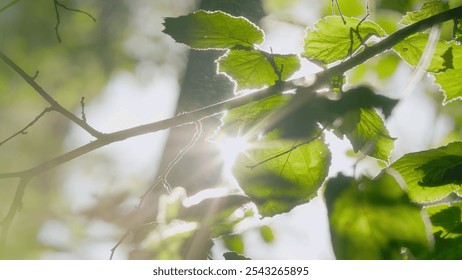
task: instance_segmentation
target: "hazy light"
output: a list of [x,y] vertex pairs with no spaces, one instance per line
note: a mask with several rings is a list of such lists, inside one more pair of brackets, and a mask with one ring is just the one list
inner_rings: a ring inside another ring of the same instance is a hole
[[240,154],[245,152],[249,148],[249,144],[244,137],[225,137],[216,143],[220,150],[222,158],[224,162],[224,170],[223,170],[225,174],[231,174],[231,169],[235,161]]

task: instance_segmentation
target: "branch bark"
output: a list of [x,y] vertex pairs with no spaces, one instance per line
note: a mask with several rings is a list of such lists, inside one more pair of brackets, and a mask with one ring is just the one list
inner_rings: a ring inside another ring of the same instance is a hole
[[[347,71],[365,62],[369,59],[383,52],[392,48],[393,46],[409,36],[446,21],[462,18],[462,6],[446,11],[408,26],[390,35],[374,45],[367,48],[360,53],[343,62],[324,71],[314,74],[309,80],[305,77],[281,83],[281,84],[248,94],[244,96],[240,96],[167,119],[152,123],[131,128],[108,134],[100,134],[96,131],[98,136],[96,140],[34,167],[21,171],[0,174],[0,178],[13,178],[32,177],[104,146],[133,137],[145,134],[159,131],[192,123],[227,110],[241,106],[288,90],[292,90],[298,87],[307,80],[315,81],[308,85],[304,85],[304,92],[315,91],[326,85],[330,77],[341,75]],[[66,110],[53,99],[36,84],[34,80],[15,64],[9,63],[9,65],[17,72],[53,106],[57,106],[72,116],[69,117],[86,130],[91,130],[88,125],[71,113]],[[4,54],[0,52],[0,58],[7,61],[11,61]]]

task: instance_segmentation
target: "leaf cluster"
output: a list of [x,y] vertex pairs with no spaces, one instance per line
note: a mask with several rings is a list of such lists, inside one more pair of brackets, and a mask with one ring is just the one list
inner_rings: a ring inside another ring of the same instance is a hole
[[[195,49],[226,49],[227,53],[217,60],[217,74],[225,74],[235,83],[237,92],[250,89],[269,88],[272,95],[228,110],[219,134],[245,138],[250,147],[238,157],[232,169],[241,189],[256,207],[261,216],[272,216],[285,213],[317,196],[320,190],[324,195],[328,209],[332,241],[337,259],[382,259],[455,257],[457,253],[441,252],[443,245],[454,241],[445,231],[454,232],[454,228],[439,226],[445,223],[460,225],[460,207],[449,205],[426,207],[424,203],[439,201],[453,193],[460,195],[462,156],[460,142],[454,142],[446,147],[406,155],[389,166],[390,155],[395,141],[388,131],[385,121],[399,101],[376,93],[375,89],[364,85],[345,87],[345,71],[329,72],[329,68],[348,63],[389,36],[380,25],[367,19],[327,15],[306,30],[304,50],[301,54],[277,54],[260,50],[265,35],[260,28],[241,17],[234,17],[218,11],[200,11],[183,17],[166,19],[164,31],[177,41]],[[413,35],[406,35],[390,44],[394,53],[411,66],[418,67],[429,44],[434,46],[426,71],[436,76],[435,81],[445,95],[445,103],[460,99],[462,95],[460,80],[462,53],[456,32],[452,40],[438,40],[431,42],[429,33],[415,31]],[[331,131],[340,138],[348,138],[355,152],[376,159],[386,167],[374,179],[360,175],[359,179],[341,175],[328,179],[331,152],[324,139],[325,131]],[[323,66],[330,75],[309,85],[296,86],[294,92],[286,93],[284,85],[300,67],[302,58]],[[419,24],[449,10],[448,3],[441,1],[427,1],[419,11],[406,13],[400,23],[417,29]],[[427,211],[433,226],[433,237],[429,238],[426,218],[422,214],[422,208]],[[432,247],[432,238],[436,239],[436,245]],[[229,258],[243,257],[229,254]],[[456,21],[454,31],[460,26]]]

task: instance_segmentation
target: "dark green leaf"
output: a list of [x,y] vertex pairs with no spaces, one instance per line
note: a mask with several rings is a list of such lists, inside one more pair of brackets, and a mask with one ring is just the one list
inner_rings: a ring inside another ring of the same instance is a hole
[[429,17],[440,13],[444,11],[449,9],[449,4],[446,2],[439,0],[433,0],[431,1],[425,2],[419,11],[412,12],[408,12],[402,19],[400,23],[403,24],[407,25],[420,21]]
[[[391,151],[394,145],[394,139],[390,136],[388,131],[385,126],[383,121],[374,108],[380,108],[385,116],[389,116],[397,101],[374,93],[369,87],[357,87],[349,90],[341,95],[340,99],[336,100],[331,100],[324,96],[319,96],[309,93],[299,92],[286,107],[280,108],[275,113],[269,129],[279,128],[282,132],[282,137],[306,139],[313,136],[319,130],[318,123],[327,128],[334,128],[336,133],[342,138],[344,134],[349,138],[356,152],[361,151],[365,154],[387,162]],[[306,100],[300,101],[301,97]]]
[[432,228],[435,241],[435,246],[434,250],[430,256],[433,259],[456,259],[458,260],[462,258],[462,218],[461,214],[462,210],[462,203],[447,204],[442,204],[428,207],[426,209],[432,223]]
[[319,61],[324,64],[328,64],[345,58],[360,47],[363,42],[371,35],[382,36],[386,35],[382,28],[378,25],[370,21],[365,21],[360,24],[360,19],[345,17],[346,24],[344,24],[341,17],[337,16],[328,16],[315,23],[314,28],[309,28],[306,32],[304,51],[303,55],[312,60]]
[[225,260],[251,260],[251,259],[239,254],[235,252],[227,252],[223,254]]
[[446,155],[430,161],[417,168],[416,170],[421,170],[425,174],[421,181],[417,182],[421,186],[432,187],[436,187],[452,183],[462,185],[462,156]]
[[256,143],[251,143],[252,148],[238,157],[233,168],[233,173],[245,193],[257,205],[259,212],[262,216],[272,216],[288,212],[295,207],[309,201],[317,195],[317,191],[323,182],[327,175],[330,164],[330,151],[324,142],[320,140],[315,140],[309,143],[296,147],[300,142],[280,139],[275,131],[262,136]]
[[165,18],[164,24],[165,28],[163,32],[171,36],[179,43],[183,43],[194,49],[224,49],[239,46],[252,48],[256,44],[261,44],[264,39],[264,34],[262,30],[246,19],[242,17],[235,17],[220,11],[209,12],[201,10],[191,14],[174,18]]
[[430,246],[420,208],[411,203],[396,181],[394,177],[387,173],[383,173],[373,180],[364,177],[358,181],[353,178],[341,175],[328,181],[326,185],[325,196],[328,212],[332,242],[335,254],[338,259],[401,259],[401,249],[406,248],[415,253],[425,252]]
[[287,55],[267,54],[263,52],[254,50],[230,50],[229,52],[218,60],[218,72],[225,74],[231,78],[236,84],[236,90],[251,89],[256,89],[268,86],[273,86],[278,80],[285,80],[288,78],[300,68],[300,63],[298,57],[295,55]]
[[461,190],[460,179],[460,172],[462,161],[462,142],[454,142],[450,144],[436,149],[407,154],[398,160],[390,166],[398,171],[406,182],[408,195],[414,201],[420,203],[433,202],[441,199],[447,196],[453,192]]

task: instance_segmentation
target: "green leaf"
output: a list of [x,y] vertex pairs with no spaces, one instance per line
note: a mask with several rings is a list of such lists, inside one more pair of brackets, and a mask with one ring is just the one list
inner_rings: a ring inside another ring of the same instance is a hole
[[220,134],[224,133],[230,136],[245,136],[245,138],[250,138],[255,137],[264,131],[267,126],[272,114],[279,110],[289,102],[292,96],[288,95],[273,95],[262,100],[251,102],[247,104],[228,111],[224,120],[224,125],[220,131]]
[[375,109],[361,109],[358,111],[353,111],[345,116],[340,131],[347,136],[351,143],[355,152],[361,151],[364,154],[376,158],[385,162],[389,161],[390,154],[394,147],[394,138],[391,137],[382,119],[378,114]]
[[288,212],[295,207],[309,201],[317,195],[317,191],[327,176],[331,157],[329,149],[323,141],[315,140],[309,143],[295,147],[299,142],[280,139],[277,131],[262,136],[256,143],[251,143],[252,148],[238,157],[233,167],[233,173],[243,191],[256,205],[261,216],[272,216]]
[[242,254],[244,251],[244,243],[243,239],[241,235],[232,234],[232,235],[223,236],[223,238],[224,244],[226,248],[239,254]]
[[252,48],[256,44],[261,44],[264,39],[264,34],[262,30],[246,19],[242,17],[235,17],[220,11],[209,12],[200,10],[191,14],[174,18],[165,18],[164,24],[165,28],[163,32],[169,35],[179,43],[183,43],[194,49],[225,49],[239,46]]
[[460,81],[462,81],[462,69],[450,69],[436,75],[435,83],[440,84],[440,90],[444,93],[445,99],[444,97],[443,105],[453,101],[462,99],[462,85]]
[[251,259],[239,254],[235,252],[225,252],[223,255],[226,261],[227,260],[251,260]]
[[378,25],[370,21],[365,21],[360,24],[360,20],[355,18],[345,17],[346,24],[344,24],[341,17],[337,16],[328,16],[315,23],[314,28],[307,29],[307,34],[304,40],[305,44],[303,53],[307,58],[315,61],[319,61],[324,64],[328,64],[345,58],[360,47],[364,40],[371,35],[382,36],[386,35],[382,28]]
[[412,24],[432,16],[440,13],[449,9],[449,4],[440,0],[433,0],[431,1],[425,2],[419,11],[411,12],[406,13],[406,14],[402,19],[400,23],[406,25]]
[[[418,64],[421,59],[422,55],[427,44],[429,38],[429,34],[423,33],[420,33],[410,36],[394,46],[393,49],[395,51],[409,64],[414,67]],[[450,49],[451,45],[445,41],[439,40],[437,43],[433,57],[427,71],[436,73],[440,72],[445,71],[452,62],[447,60],[449,58],[447,54],[448,50]]]
[[265,226],[260,227],[260,233],[263,239],[266,243],[272,243],[274,240],[274,235],[272,229],[268,226],[265,225]]
[[[306,139],[314,136],[319,129],[319,123],[325,128],[337,128],[340,124],[343,133],[348,133],[354,130],[360,122],[360,109],[380,108],[385,116],[389,116],[397,101],[374,93],[369,87],[360,86],[353,88],[342,94],[338,100],[332,100],[322,95],[317,95],[311,92],[304,92],[303,89],[298,89],[296,95],[291,98],[285,108],[278,108],[269,122],[269,130],[277,128],[282,132],[281,136],[285,138],[301,138]],[[386,128],[379,131],[387,135]],[[351,116],[357,116],[357,118],[350,119]],[[373,129],[371,127],[362,129]],[[375,122],[374,125],[379,126]]]
[[445,63],[448,69],[443,72],[436,75],[435,81],[440,87],[440,91],[442,91],[445,97],[443,104],[446,104],[453,101],[462,99],[462,84],[459,82],[462,78],[462,45],[455,44],[453,43],[446,54],[447,60],[452,59],[452,61]]
[[433,202],[444,198],[455,191],[461,191],[460,177],[462,166],[462,142],[454,142],[450,144],[436,149],[407,154],[400,158],[390,166],[400,173],[407,184],[407,193],[412,200],[419,203],[424,203]]
[[435,246],[434,250],[430,256],[433,259],[456,259],[458,260],[462,258],[462,203],[443,204],[427,207],[426,210],[432,223],[432,229],[435,242]]
[[460,44],[462,41],[462,21],[459,19],[455,24],[457,25],[454,28],[454,36],[455,41],[459,42]]
[[332,243],[337,259],[399,259],[404,258],[399,254],[404,247],[415,253],[425,252],[429,246],[425,225],[421,215],[421,208],[411,203],[393,176],[387,173],[383,173],[373,180],[364,177],[358,181],[353,178],[340,175],[328,181],[325,190],[325,196],[328,213]]
[[245,89],[256,89],[268,86],[273,86],[278,80],[286,80],[300,68],[300,63],[298,57],[295,55],[286,55],[268,54],[261,51],[253,50],[230,50],[227,54],[221,57],[218,61],[218,72],[226,75],[232,79],[236,84],[236,89],[239,91]]

